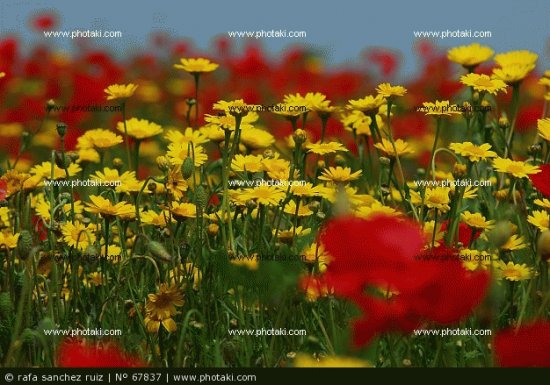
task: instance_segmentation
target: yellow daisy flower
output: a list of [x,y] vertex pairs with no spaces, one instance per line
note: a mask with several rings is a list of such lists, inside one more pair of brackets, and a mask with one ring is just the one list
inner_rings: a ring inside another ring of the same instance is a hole
[[505,263],[504,261],[496,261],[496,272],[498,278],[516,282],[517,281],[527,280],[531,278],[533,274],[533,270],[525,264],[516,264],[512,262]]
[[457,154],[468,158],[472,162],[477,162],[491,158],[497,157],[497,155],[494,151],[490,151],[492,145],[485,143],[479,146],[476,145],[471,142],[465,142],[461,143],[451,143],[449,147],[452,150]]
[[479,213],[471,213],[470,211],[466,211],[461,214],[461,220],[469,226],[476,229],[480,229],[484,230],[487,229],[491,229],[494,225],[495,221],[491,220],[487,221],[485,217]]
[[368,95],[363,98],[354,100],[349,100],[347,107],[347,109],[352,110],[357,110],[362,112],[366,115],[370,116],[377,113],[379,109],[382,105],[386,103],[386,99],[380,94],[375,96]]
[[538,166],[533,166],[523,162],[519,161],[514,161],[510,159],[497,157],[493,161],[493,166],[498,172],[510,174],[518,178],[525,178],[532,174],[536,174],[542,171],[540,169]]
[[[144,119],[130,118],[132,119],[126,120],[126,131],[129,136],[134,138],[138,140],[141,140],[155,136],[162,133],[163,131],[161,126],[157,124]],[[117,130],[122,133],[126,132],[124,122],[118,122],[117,126]]]
[[308,152],[320,155],[325,155],[334,153],[338,151],[347,151],[349,150],[340,143],[336,142],[326,142],[322,143],[318,142],[316,143],[310,143],[306,144],[306,148],[309,150]]
[[538,58],[538,54],[525,50],[518,50],[512,51],[495,55],[494,61],[501,67],[505,67],[515,65],[531,65],[535,64]]
[[94,214],[98,214],[107,219],[111,219],[116,216],[135,215],[135,208],[131,205],[125,202],[119,202],[113,205],[111,201],[100,196],[96,195],[92,195],[89,197],[91,202],[85,202],[86,206],[87,206],[85,210],[89,212]]
[[203,147],[201,146],[195,146],[193,150],[189,152],[189,148],[188,144],[178,143],[171,143],[168,147],[167,157],[172,165],[181,166],[186,158],[192,156],[194,151],[194,163],[195,167],[199,167],[207,161],[208,157]]
[[183,70],[191,74],[198,74],[202,73],[211,72],[217,69],[219,65],[207,59],[203,58],[180,58],[180,64],[174,64],[174,68]]
[[536,210],[532,212],[532,215],[528,216],[528,222],[535,226],[536,227],[541,231],[548,231],[550,226],[549,227],[550,221],[550,215],[545,211]]
[[187,218],[195,218],[197,214],[196,207],[194,204],[190,203],[173,203],[171,210],[172,213],[175,218],[181,221]]
[[449,60],[461,65],[467,68],[472,68],[491,58],[494,53],[492,49],[486,46],[483,46],[478,43],[474,43],[467,46],[462,46],[451,48],[448,52],[447,56]]
[[253,200],[259,204],[268,205],[278,205],[284,198],[286,194],[276,187],[262,185],[257,187],[243,190],[242,195],[243,200]]
[[396,97],[403,96],[407,93],[407,89],[405,87],[401,86],[393,86],[389,83],[381,83],[383,84],[379,84],[376,90],[378,94],[385,98],[392,98]]
[[107,87],[104,91],[107,95],[107,100],[126,99],[132,96],[136,90],[137,90],[138,86],[132,83],[127,84],[114,84]]
[[537,125],[538,135],[548,142],[550,142],[550,118],[543,118],[545,119],[540,119],[537,121]]
[[343,168],[343,167],[338,166],[336,167],[330,167],[324,170],[322,174],[319,178],[321,180],[328,181],[336,183],[344,183],[352,181],[358,179],[362,172],[361,170],[352,173],[351,168],[347,167]]
[[506,92],[507,84],[499,79],[491,79],[488,75],[483,74],[470,73],[461,77],[461,81],[464,85],[468,86],[473,87],[474,90],[481,92],[487,92],[491,94],[496,95],[500,91]]
[[145,306],[146,314],[144,321],[147,331],[151,333],[158,333],[161,324],[170,333],[174,332],[177,328],[176,324],[172,317],[178,314],[177,307],[182,307],[184,303],[183,295],[182,294],[177,286],[169,286],[165,283],[162,283],[156,294],[148,294]]
[[[401,139],[394,140],[394,144],[389,140],[382,138],[382,143],[376,143],[374,146],[379,149],[383,152],[388,156],[392,158],[396,157],[396,150],[398,156],[403,156],[409,154],[411,154],[415,152],[411,145],[407,143]],[[395,143],[395,149],[393,148]]]
[[231,170],[239,172],[247,172],[254,173],[264,171],[264,166],[263,162],[264,158],[260,155],[246,155],[236,154],[231,163]]
[[78,221],[73,222],[75,223],[69,222],[64,223],[61,227],[61,231],[63,235],[63,241],[69,246],[76,247],[81,251],[86,249],[89,245],[94,243],[96,238],[94,233],[90,227],[91,226],[86,226]]

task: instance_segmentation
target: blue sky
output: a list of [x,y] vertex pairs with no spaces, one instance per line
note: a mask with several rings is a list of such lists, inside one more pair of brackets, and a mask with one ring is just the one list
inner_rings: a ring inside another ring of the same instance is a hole
[[[42,38],[28,29],[28,18],[39,10],[55,10],[61,17],[60,29],[67,30],[100,28],[106,30],[121,30],[123,38],[103,40],[112,50],[120,53],[143,47],[152,31],[164,31],[174,36],[191,38],[198,47],[207,49],[214,36],[224,35],[230,30],[263,30],[279,29],[307,31],[307,37],[303,39],[262,39],[263,45],[274,55],[290,43],[300,43],[317,47],[325,53],[329,63],[336,64],[358,60],[364,48],[380,46],[399,50],[404,57],[404,72],[412,72],[416,66],[413,48],[415,30],[454,30],[459,29],[490,30],[493,37],[484,39],[456,38],[436,41],[445,47],[467,44],[476,41],[492,46],[497,52],[516,49],[529,49],[540,54],[539,65],[543,68],[550,67],[549,39],[550,35],[550,6],[547,0],[533,0],[520,2],[509,0],[495,2],[464,0],[449,2],[429,0],[379,2],[343,0],[324,2],[281,0],[268,2],[255,0],[211,1],[193,1],[159,0],[143,2],[123,0],[65,1],[58,0],[42,1],[1,0],[0,5],[0,35],[17,34],[27,43]],[[49,42],[64,49],[71,49],[71,39],[59,38]]]

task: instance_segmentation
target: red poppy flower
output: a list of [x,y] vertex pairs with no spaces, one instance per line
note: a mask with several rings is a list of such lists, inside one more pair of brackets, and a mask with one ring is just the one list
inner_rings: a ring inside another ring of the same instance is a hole
[[3,179],[0,179],[0,201],[1,201],[5,200],[7,193],[7,181]]
[[543,171],[536,174],[529,175],[530,178],[533,184],[536,188],[538,190],[545,196],[550,197],[550,164],[546,164],[539,167]]
[[496,362],[503,367],[550,367],[550,323],[540,321],[530,325],[521,327],[517,330],[512,328],[501,331],[494,337],[494,347]]
[[81,340],[70,339],[63,342],[59,348],[57,362],[59,367],[142,367],[146,366],[142,361],[134,357],[129,356],[114,344],[98,345],[93,345]]
[[391,331],[409,332],[424,322],[451,324],[467,316],[482,300],[488,287],[489,278],[486,272],[472,273],[464,269],[456,251],[445,247],[430,250],[430,258],[423,254],[424,239],[420,227],[417,223],[384,216],[378,216],[368,220],[351,217],[346,217],[330,221],[321,234],[321,241],[332,258],[326,273],[326,279],[334,289],[336,295],[350,299],[362,310],[363,315],[354,322],[354,345],[358,347],[368,343],[376,334]]

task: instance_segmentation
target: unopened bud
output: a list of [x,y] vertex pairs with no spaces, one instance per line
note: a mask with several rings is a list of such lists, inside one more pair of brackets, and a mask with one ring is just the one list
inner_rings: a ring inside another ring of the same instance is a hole
[[345,167],[346,165],[346,160],[342,155],[338,154],[337,154],[334,159],[335,165],[338,166]]
[[455,163],[453,167],[453,175],[456,177],[461,177],[466,175],[467,167],[466,165],[459,163]]
[[297,129],[293,134],[293,137],[294,141],[298,146],[305,142],[305,141],[307,138],[306,133],[305,131],[301,129]]
[[537,248],[538,254],[542,259],[547,261],[550,260],[550,231],[543,231],[539,237],[537,244]]
[[156,164],[160,171],[165,172],[169,170],[171,166],[169,159],[165,156],[158,156],[156,159]]
[[122,159],[117,157],[118,158],[114,158],[112,162],[115,169],[117,169],[119,171],[121,170],[124,164],[123,160]]
[[61,123],[57,123],[56,128],[58,135],[63,139],[66,134],[67,130],[67,126],[65,123],[59,122]]
[[21,230],[20,233],[18,240],[17,246],[17,250],[21,259],[26,259],[29,255],[33,246],[33,238],[31,233],[27,230]]
[[391,161],[389,158],[383,156],[382,155],[379,159],[380,164],[386,166],[390,165]]
[[507,118],[503,116],[499,118],[498,123],[499,127],[504,130],[505,128],[506,130],[509,126],[509,122]]
[[173,258],[164,247],[161,243],[154,241],[148,241],[150,242],[146,245],[150,253],[156,258],[165,262],[169,262],[173,260]]
[[194,170],[194,166],[193,161],[191,157],[186,157],[181,166],[181,172],[184,179],[186,179],[190,178],[193,174]]

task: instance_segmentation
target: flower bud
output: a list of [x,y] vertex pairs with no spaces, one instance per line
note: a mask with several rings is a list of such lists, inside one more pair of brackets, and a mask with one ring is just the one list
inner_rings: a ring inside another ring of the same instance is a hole
[[67,130],[67,126],[65,123],[59,122],[58,124],[57,122],[56,128],[58,135],[62,138],[64,138],[66,134]]
[[208,195],[205,189],[202,185],[198,185],[195,190],[195,194],[197,209],[200,209],[200,211],[203,211],[206,207],[208,203]]
[[509,122],[507,118],[503,116],[499,118],[498,123],[499,127],[504,130],[508,128],[509,126]]
[[63,169],[68,168],[71,163],[71,158],[66,155],[65,153],[59,151],[55,151],[55,163],[58,167]]
[[188,156],[189,157],[186,157],[181,166],[181,172],[184,179],[186,179],[190,178],[193,174],[194,170],[194,166],[192,158]]
[[147,189],[153,194],[155,193],[157,188],[157,184],[154,182],[149,182],[147,186]]
[[274,153],[273,150],[269,149],[266,149],[263,153],[263,157],[269,159],[273,158],[274,157]]
[[117,157],[118,158],[114,158],[112,163],[113,163],[114,168],[118,170],[119,171],[121,170],[124,164],[123,160],[122,159]]
[[346,160],[342,155],[338,154],[337,154],[334,159],[335,165],[338,166],[345,167],[346,165]]
[[219,230],[219,226],[217,224],[213,223],[210,223],[207,228],[208,234],[212,236],[216,236],[217,235]]
[[306,133],[305,131],[301,129],[297,129],[293,134],[293,139],[297,146],[302,145],[300,144],[304,143],[307,138]]
[[156,164],[160,171],[165,172],[169,170],[171,166],[170,161],[166,156],[158,156],[156,159]]
[[383,156],[382,155],[379,159],[380,164],[386,166],[390,165],[391,161],[389,158]]
[[50,112],[55,106],[55,101],[53,99],[49,99],[46,103],[46,108],[47,112]]
[[453,175],[456,177],[462,177],[466,175],[467,167],[466,165],[462,164],[457,162],[457,163],[454,164],[453,169]]
[[17,244],[17,250],[19,254],[19,257],[24,260],[24,259],[28,258],[29,255],[33,246],[33,238],[31,233],[27,230],[21,230],[20,233]]
[[162,261],[166,262],[170,262],[174,259],[173,258],[164,247],[161,243],[154,241],[149,241],[147,245],[148,251],[156,258]]
[[462,105],[463,116],[467,119],[471,119],[473,115],[473,110],[472,106],[469,102],[465,101]]
[[537,248],[538,254],[542,259],[547,261],[550,260],[550,231],[543,231],[539,237],[537,244]]

